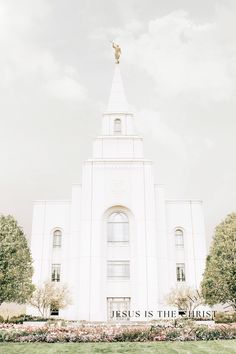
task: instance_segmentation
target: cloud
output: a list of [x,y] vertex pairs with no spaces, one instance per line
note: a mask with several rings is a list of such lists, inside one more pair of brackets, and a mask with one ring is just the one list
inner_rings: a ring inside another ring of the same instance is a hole
[[204,139],[205,146],[209,149],[213,149],[215,145],[214,141],[211,141],[213,140],[207,137]]
[[51,13],[51,9],[49,3],[43,0],[37,0],[33,3],[28,1],[23,1],[20,7],[17,2],[11,1],[2,1],[0,5],[0,44],[1,48],[0,67],[0,88],[5,90],[10,89],[19,82],[22,92],[25,86],[27,91],[30,86],[39,87],[44,95],[51,97],[55,97],[62,100],[77,101],[85,100],[87,97],[86,89],[81,85],[78,74],[75,68],[69,67],[58,60],[50,47],[48,49],[43,24]]
[[[196,23],[187,12],[182,10],[174,11],[164,16],[149,21],[147,29],[138,34],[130,31],[129,25],[122,29],[116,29],[104,30],[111,33],[114,38],[115,34],[117,39],[125,49],[126,55],[122,59],[130,65],[135,65],[152,77],[155,81],[155,90],[159,97],[165,99],[176,97],[193,99],[197,99],[203,101],[222,101],[230,99],[234,95],[236,77],[233,63],[236,61],[236,44],[232,37],[232,31],[236,32],[236,24],[228,9],[224,8],[224,12],[218,9],[214,22]],[[224,27],[227,17],[230,24]],[[142,28],[136,24],[136,28]]]
[[70,77],[66,76],[55,79],[51,79],[46,85],[46,87],[49,93],[56,98],[61,99],[66,99],[75,101],[80,100],[85,100],[87,96],[87,91],[74,79]]
[[155,140],[157,144],[163,146],[165,151],[168,150],[172,152],[176,156],[180,159],[184,161],[187,159],[187,147],[185,142],[183,138],[179,133],[175,131],[162,119],[160,115],[157,111],[147,110],[143,110],[136,113],[136,123],[138,131],[139,131],[146,135],[150,138],[151,137]]

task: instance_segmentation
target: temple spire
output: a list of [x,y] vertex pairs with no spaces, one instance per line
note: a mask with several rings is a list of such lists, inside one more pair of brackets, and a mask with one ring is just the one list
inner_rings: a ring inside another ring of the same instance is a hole
[[110,96],[107,108],[107,113],[124,113],[129,111],[129,109],[124,90],[123,84],[119,67],[119,64],[115,64],[115,68],[112,85],[111,89]]

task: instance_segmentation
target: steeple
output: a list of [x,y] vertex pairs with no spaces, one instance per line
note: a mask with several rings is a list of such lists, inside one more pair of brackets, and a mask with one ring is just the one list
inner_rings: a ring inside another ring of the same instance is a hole
[[109,100],[107,108],[102,117],[102,129],[101,134],[95,139],[93,147],[93,159],[127,159],[137,161],[135,160],[143,158],[143,143],[142,138],[136,135],[134,125],[134,118],[129,109],[125,94],[122,80],[119,65],[119,60],[121,51],[119,46],[113,43],[114,46],[112,47],[116,49],[115,55],[116,63]]
[[[102,125],[102,137],[107,137],[109,140],[114,139],[115,145],[118,138],[125,141],[125,139],[132,136],[133,137],[135,136],[134,119],[133,115],[129,108],[126,97],[121,76],[120,69],[120,61],[121,49],[119,45],[112,42],[112,46],[114,50],[115,60],[115,67],[113,79],[110,94],[107,108],[103,114]],[[121,143],[125,146],[125,142]]]
[[112,84],[109,99],[107,108],[103,114],[102,131],[102,135],[116,136],[124,136],[135,135],[134,122],[133,115],[129,108],[125,94],[122,80],[120,71],[119,62],[116,62]]
[[115,68],[112,85],[108,104],[107,108],[106,113],[126,113],[130,110],[129,109],[127,101],[124,90],[123,84],[119,67],[119,64],[115,64]]

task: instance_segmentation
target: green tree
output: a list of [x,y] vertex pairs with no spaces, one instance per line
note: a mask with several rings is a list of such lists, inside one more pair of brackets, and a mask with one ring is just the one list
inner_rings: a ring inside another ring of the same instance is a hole
[[202,294],[207,304],[212,305],[219,303],[228,304],[235,308],[236,308],[236,213],[232,213],[226,217],[226,219],[217,226],[215,230],[215,233],[210,251],[206,261],[206,266],[202,283]]
[[33,271],[31,255],[25,235],[22,229],[18,225],[16,220],[11,216],[5,216],[1,215],[0,218],[0,305],[4,302],[10,302],[25,303],[31,296],[34,290],[34,287],[32,283],[32,277]]

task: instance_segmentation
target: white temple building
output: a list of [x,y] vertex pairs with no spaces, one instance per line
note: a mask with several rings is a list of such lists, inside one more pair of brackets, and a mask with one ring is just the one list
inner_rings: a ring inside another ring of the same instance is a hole
[[[115,69],[108,106],[103,116],[101,134],[93,141],[93,156],[83,163],[82,183],[72,185],[71,200],[50,200],[36,201],[34,205],[31,248],[35,271],[32,281],[37,285],[41,285],[47,280],[68,284],[73,303],[63,310],[53,311],[51,315],[58,315],[62,318],[73,320],[102,321],[110,320],[116,310],[140,311],[141,315],[134,320],[143,319],[143,311],[152,311],[166,307],[165,299],[170,290],[184,284],[195,289],[199,288],[205,264],[206,252],[205,232],[202,202],[194,200],[166,200],[164,186],[155,184],[153,174],[153,162],[143,156],[143,139],[135,133],[135,118],[130,110],[124,93],[119,64],[115,64]],[[39,314],[30,308],[29,313]]]

